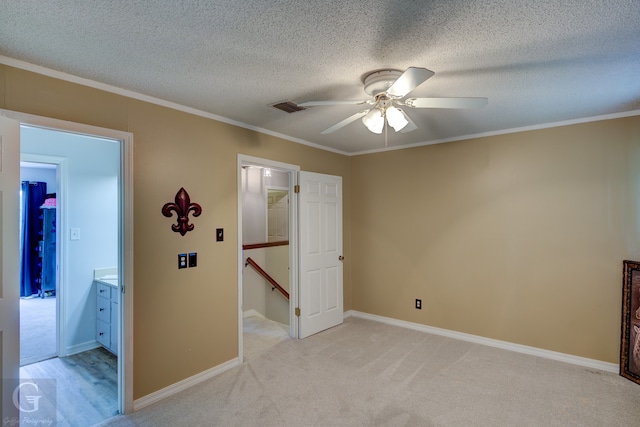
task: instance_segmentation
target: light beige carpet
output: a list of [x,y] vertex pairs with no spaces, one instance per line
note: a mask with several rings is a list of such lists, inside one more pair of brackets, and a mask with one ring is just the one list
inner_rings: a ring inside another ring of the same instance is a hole
[[20,365],[22,366],[48,359],[56,356],[57,352],[56,345],[56,297],[49,297],[43,298],[36,297],[32,298],[20,298]]
[[119,416],[103,424],[110,426],[496,426],[640,426],[640,386],[614,374],[447,338],[358,318],[347,318],[344,324],[303,340],[287,339],[262,352],[242,365],[128,416]]
[[265,350],[275,345],[284,340],[289,339],[289,326],[269,320],[259,316],[251,316],[243,318],[243,344],[244,360],[247,361],[255,357]]

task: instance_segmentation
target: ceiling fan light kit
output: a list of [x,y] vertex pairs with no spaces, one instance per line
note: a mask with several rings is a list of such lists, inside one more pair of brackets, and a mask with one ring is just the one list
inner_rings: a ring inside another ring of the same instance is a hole
[[405,118],[405,114],[400,110],[392,106],[386,109],[385,116],[386,114],[388,124],[397,132],[403,129],[408,124],[408,120]]
[[381,134],[384,126],[384,117],[381,110],[377,108],[372,108],[362,119],[363,124],[372,132],[377,134]]
[[389,69],[376,71],[366,76],[364,80],[364,89],[367,94],[373,96],[374,100],[365,100],[349,101],[341,100],[309,101],[297,104],[302,107],[337,105],[356,105],[367,104],[373,106],[368,110],[361,111],[324,130],[322,134],[331,133],[360,118],[369,131],[380,134],[384,128],[385,122],[397,132],[407,133],[418,128],[406,113],[395,106],[403,106],[411,108],[443,108],[447,109],[474,108],[481,108],[488,104],[487,98],[410,98],[403,101],[402,98],[435,74],[426,68],[410,67],[404,72]]

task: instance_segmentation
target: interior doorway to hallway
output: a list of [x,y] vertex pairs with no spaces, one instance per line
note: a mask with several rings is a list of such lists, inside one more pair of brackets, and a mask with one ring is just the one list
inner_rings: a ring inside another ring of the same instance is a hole
[[[252,310],[255,303],[246,291],[249,287],[247,269],[250,265],[256,270],[261,270],[246,253],[247,250],[269,248],[278,242],[269,242],[269,220],[263,218],[269,202],[261,202],[269,196],[269,184],[274,170],[281,171],[289,179],[281,186],[288,189],[289,209],[288,243],[289,289],[288,312],[290,337],[303,338],[342,323],[344,315],[343,292],[342,177],[303,171],[297,166],[246,156],[238,154],[238,243],[239,357],[241,362],[244,356],[243,335],[244,315]],[[275,291],[282,287],[267,274],[261,274],[264,279],[255,286],[263,289],[265,284]],[[250,244],[251,235],[266,236],[267,243],[262,244]],[[273,192],[274,199],[288,197],[276,188]],[[252,209],[250,202],[253,198],[264,206]]]
[[254,165],[244,165],[242,169],[242,199],[243,257],[245,269],[243,275],[243,337],[245,358],[249,359],[263,350],[289,337],[290,333],[290,314],[289,241],[289,175],[286,171]]
[[238,192],[239,210],[240,276],[239,291],[239,353],[241,359],[250,359],[265,349],[297,334],[297,324],[294,313],[297,282],[295,272],[295,256],[297,244],[295,229],[295,199],[291,197],[297,170],[295,166],[259,159],[240,156],[239,161]]

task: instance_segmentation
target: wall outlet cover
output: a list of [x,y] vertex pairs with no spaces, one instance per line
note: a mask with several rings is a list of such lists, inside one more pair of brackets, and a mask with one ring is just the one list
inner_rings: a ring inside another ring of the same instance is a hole
[[178,268],[180,269],[187,268],[187,254],[178,254]]

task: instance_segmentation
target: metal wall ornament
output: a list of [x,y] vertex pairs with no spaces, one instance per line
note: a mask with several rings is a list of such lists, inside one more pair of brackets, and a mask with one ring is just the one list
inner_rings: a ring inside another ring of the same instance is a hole
[[191,203],[190,198],[186,190],[182,186],[178,192],[177,192],[173,203],[166,203],[162,209],[162,214],[166,217],[171,217],[173,212],[175,212],[177,216],[177,224],[172,224],[171,228],[174,232],[178,232],[183,236],[189,231],[194,230],[194,224],[189,224],[189,213],[193,211],[193,217],[197,217],[202,213],[202,209],[200,205],[196,203]]

